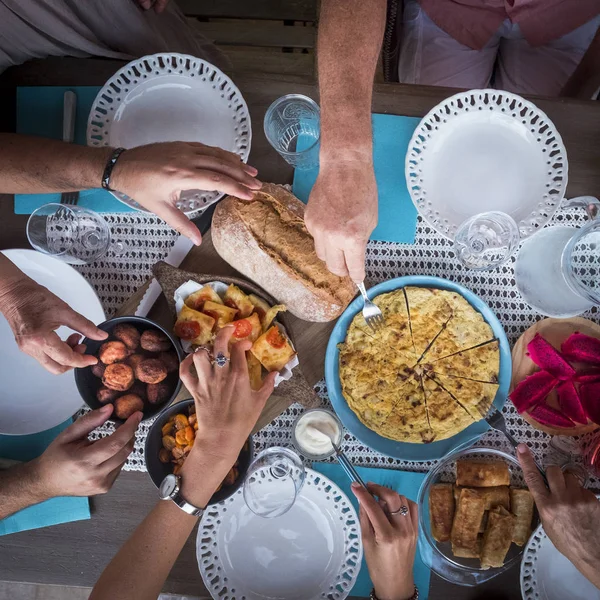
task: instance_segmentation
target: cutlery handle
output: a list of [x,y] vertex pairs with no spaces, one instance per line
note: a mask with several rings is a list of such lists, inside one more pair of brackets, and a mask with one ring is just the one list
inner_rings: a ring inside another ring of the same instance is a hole
[[357,282],[356,284],[365,302],[369,301],[369,299],[364,285],[364,281],[360,281],[362,282]]
[[353,466],[341,450],[338,449],[337,454],[337,458],[339,463],[352,481],[358,482],[363,488],[367,489],[365,483],[359,475]]
[[64,92],[63,109],[63,141],[71,144],[74,140],[75,127],[76,107],[76,94],[71,91]]
[[[499,429],[513,446],[515,449],[515,453],[519,443],[507,430],[505,423],[504,423],[502,428]],[[548,485],[547,478],[545,472],[534,457],[534,462],[543,479],[547,487]]]

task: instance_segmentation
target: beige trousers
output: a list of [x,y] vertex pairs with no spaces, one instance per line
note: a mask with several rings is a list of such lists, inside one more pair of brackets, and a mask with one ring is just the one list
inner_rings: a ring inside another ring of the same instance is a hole
[[102,57],[128,60],[148,54],[171,51],[189,54],[205,59],[218,66],[226,66],[222,54],[199,33],[190,24],[173,0],[169,4],[163,13],[157,15],[153,10],[143,11],[134,0],[0,0],[0,73],[12,65],[17,65],[34,58],[44,58],[49,56]]

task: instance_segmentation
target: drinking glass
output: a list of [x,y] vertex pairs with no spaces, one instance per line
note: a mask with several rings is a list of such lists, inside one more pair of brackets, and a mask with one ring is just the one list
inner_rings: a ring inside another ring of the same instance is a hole
[[266,110],[264,121],[264,129],[267,140],[280,155],[291,165],[298,169],[310,169],[318,166],[319,158],[320,118],[320,108],[311,98],[297,94],[289,94],[278,99]]
[[491,270],[506,262],[512,255],[519,245],[520,237],[518,225],[510,215],[497,211],[490,211],[473,216],[460,225],[454,237],[454,246],[458,260],[466,267],[473,270]]
[[57,203],[49,203],[37,209],[31,214],[26,227],[27,236],[31,246],[38,251],[52,256],[70,264],[85,264],[92,263],[106,254],[109,248],[117,254],[121,253],[123,248],[121,243],[111,243],[111,233],[107,222],[98,214],[91,210],[76,206],[69,206]]
[[304,483],[306,475],[304,466],[298,455],[288,449],[280,447],[273,447],[264,450],[254,459],[249,468],[243,486],[243,494],[246,504],[254,514],[266,518],[271,518],[281,516],[291,509]]
[[579,207],[584,208],[592,220],[580,229],[564,226],[548,227],[526,240],[521,249],[515,265],[515,278],[518,290],[526,302],[542,314],[556,318],[568,318],[581,314],[596,305],[600,305],[600,220],[598,216],[599,201],[595,198],[586,196],[573,199],[566,204],[567,207]]

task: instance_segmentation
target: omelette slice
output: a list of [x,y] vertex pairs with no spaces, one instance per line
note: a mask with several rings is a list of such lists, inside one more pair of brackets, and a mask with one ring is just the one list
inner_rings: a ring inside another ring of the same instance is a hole
[[410,325],[415,352],[418,359],[422,357],[428,347],[440,333],[453,314],[452,308],[440,290],[433,288],[406,287],[405,291],[408,308]]
[[435,433],[435,440],[441,440],[446,439],[455,435],[467,427],[476,420],[441,386],[429,377],[423,377],[423,386],[425,394],[426,409],[430,427]]
[[428,443],[434,440],[435,435],[429,425],[426,412],[424,391],[419,376],[413,374],[399,390],[399,395],[388,417],[376,430],[381,436],[397,441],[413,443]]
[[496,395],[499,385],[494,383],[487,383],[453,376],[431,373],[431,378],[438,382],[446,390],[465,408],[474,419],[479,420],[485,416],[489,410]]
[[456,292],[441,290],[440,293],[452,308],[453,314],[441,332],[432,343],[424,356],[424,360],[429,361],[439,360],[444,357],[473,347],[484,343],[493,340],[494,336],[492,329],[482,316],[466,299]]
[[389,415],[398,397],[398,389],[389,386],[381,390],[368,392],[356,397],[344,389],[343,394],[349,406],[363,424],[373,431],[378,431],[379,428]]
[[434,362],[425,362],[424,369],[428,372],[443,375],[457,376],[478,381],[497,384],[500,364],[499,343],[497,339],[490,342],[446,357]]

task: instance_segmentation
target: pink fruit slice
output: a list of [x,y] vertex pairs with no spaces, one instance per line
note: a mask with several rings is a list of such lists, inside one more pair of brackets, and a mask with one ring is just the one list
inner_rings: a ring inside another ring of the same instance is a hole
[[581,424],[587,424],[588,419],[583,407],[578,393],[573,382],[571,381],[562,381],[557,387],[558,402],[561,409],[565,416],[574,421]]
[[580,383],[589,383],[600,382],[600,371],[585,371],[587,372],[576,373],[575,378],[574,376],[574,381]]
[[564,428],[573,427],[573,422],[566,416],[557,410],[554,409],[545,404],[539,404],[528,414],[534,419],[543,425],[554,427]]
[[600,424],[600,382],[583,384],[580,387],[580,396],[583,407],[589,419],[595,423]]
[[575,331],[562,345],[561,348],[563,354],[568,360],[600,365],[600,339],[595,338]]
[[547,371],[555,377],[561,380],[567,380],[572,378],[575,374],[575,370],[555,348],[540,335],[536,334],[532,340],[528,344],[527,349],[531,359],[543,370]]
[[559,382],[556,378],[546,371],[538,371],[527,377],[519,383],[509,396],[514,405],[519,413],[525,412],[533,406],[543,401]]

